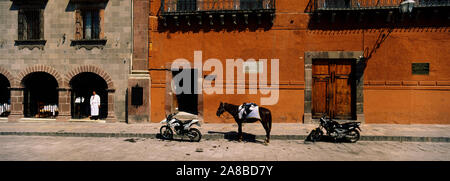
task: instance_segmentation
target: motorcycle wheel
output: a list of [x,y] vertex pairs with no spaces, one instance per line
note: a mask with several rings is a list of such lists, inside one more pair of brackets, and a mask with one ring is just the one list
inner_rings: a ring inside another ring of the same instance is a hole
[[354,143],[358,141],[360,139],[360,135],[359,131],[355,129],[356,130],[353,130],[349,131],[346,137],[347,137],[347,139],[350,143]]
[[202,135],[200,131],[198,129],[194,128],[190,128],[188,133],[187,134],[188,138],[189,136],[190,141],[195,142],[199,142],[201,139]]
[[162,126],[160,129],[160,133],[163,139],[167,139],[169,140],[173,138],[173,132],[169,126],[165,125],[166,126]]
[[319,129],[314,129],[311,134],[311,140],[314,142],[319,141],[323,135],[323,131]]

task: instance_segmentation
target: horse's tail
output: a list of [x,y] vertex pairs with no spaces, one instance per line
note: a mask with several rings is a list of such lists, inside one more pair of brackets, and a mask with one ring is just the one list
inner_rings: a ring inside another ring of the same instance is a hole
[[268,122],[269,130],[271,130],[272,124],[272,116],[270,110],[268,110]]

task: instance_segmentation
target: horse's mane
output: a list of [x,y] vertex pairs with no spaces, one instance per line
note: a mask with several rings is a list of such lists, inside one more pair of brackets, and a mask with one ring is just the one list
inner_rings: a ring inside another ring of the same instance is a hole
[[238,107],[240,106],[236,105],[227,103],[223,103],[224,109],[228,112],[234,117],[237,117],[238,115]]

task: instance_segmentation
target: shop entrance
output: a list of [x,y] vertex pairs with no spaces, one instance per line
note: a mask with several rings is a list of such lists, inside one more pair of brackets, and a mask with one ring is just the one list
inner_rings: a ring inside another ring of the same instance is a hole
[[71,117],[74,119],[87,119],[90,115],[90,99],[94,91],[100,96],[100,100],[99,119],[106,119],[108,112],[108,99],[107,84],[105,80],[97,74],[89,72],[83,72],[73,77],[70,82],[70,85],[72,89],[71,94]]
[[327,59],[323,60],[314,60],[312,70],[312,117],[316,119],[321,117],[324,113],[334,119],[338,119],[351,120],[356,118],[355,111],[356,110],[355,83],[352,69],[353,67],[352,60],[333,59]]
[[24,116],[27,117],[46,118],[50,117],[53,118],[58,115],[58,84],[55,78],[51,75],[45,72],[35,72],[27,75],[22,81],[24,88],[24,103],[23,101],[24,109]]
[[6,117],[9,115],[10,111],[10,84],[8,80],[4,75],[0,74],[0,117]]

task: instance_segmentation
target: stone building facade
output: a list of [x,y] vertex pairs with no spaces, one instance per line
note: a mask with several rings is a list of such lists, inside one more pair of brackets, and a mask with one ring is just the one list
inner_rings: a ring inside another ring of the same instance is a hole
[[[83,102],[88,102],[92,91],[96,91],[101,97],[100,117],[108,122],[133,122],[133,118],[129,121],[127,116],[137,115],[136,111],[130,115],[128,111],[129,107],[127,101],[129,79],[149,80],[148,74],[132,67],[134,55],[133,42],[133,20],[132,9],[133,1],[127,0],[38,0],[34,1],[24,0],[0,0],[0,74],[0,78],[7,79],[1,86],[10,90],[9,95],[3,95],[5,104],[10,104],[8,121],[20,121],[27,117],[40,117],[55,105],[57,112],[53,111],[49,116],[59,121],[68,121],[72,119],[79,119],[88,114],[89,108]],[[140,112],[140,120],[145,119],[145,113]],[[137,76],[134,72],[139,72]],[[74,114],[79,113],[78,117]]]

